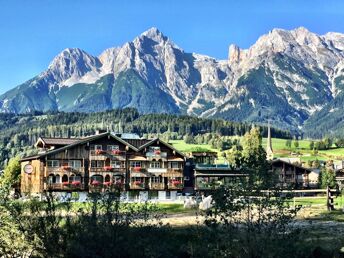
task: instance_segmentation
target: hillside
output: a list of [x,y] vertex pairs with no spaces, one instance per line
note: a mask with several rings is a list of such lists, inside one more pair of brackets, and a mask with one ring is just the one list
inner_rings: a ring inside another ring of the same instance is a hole
[[[105,112],[87,113],[68,112],[66,113],[52,113],[12,114],[0,114],[0,170],[9,158],[18,155],[27,155],[35,153],[33,146],[39,136],[50,137],[83,137],[95,134],[96,130],[103,129],[115,132],[129,132],[138,134],[141,136],[158,136],[164,139],[181,139],[184,135],[212,133],[222,135],[243,135],[251,128],[250,124],[231,122],[218,119],[207,119],[188,116],[182,116],[163,114],[154,114],[140,115],[136,109],[130,108],[125,109],[117,109]],[[290,138],[289,132],[279,130],[272,128],[272,134],[277,137]],[[267,135],[267,127],[261,127],[262,134]]]

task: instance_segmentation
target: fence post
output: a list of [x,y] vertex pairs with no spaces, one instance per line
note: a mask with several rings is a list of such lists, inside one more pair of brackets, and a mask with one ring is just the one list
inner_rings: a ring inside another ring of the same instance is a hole
[[333,211],[334,209],[334,197],[332,196],[331,189],[327,186],[326,192],[327,194],[327,210],[329,211]]

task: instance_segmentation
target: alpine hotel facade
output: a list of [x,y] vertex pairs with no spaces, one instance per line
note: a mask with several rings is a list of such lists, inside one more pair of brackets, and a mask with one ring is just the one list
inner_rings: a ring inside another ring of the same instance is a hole
[[186,157],[170,145],[157,138],[149,140],[145,139],[123,139],[121,135],[108,132],[80,139],[46,138],[40,138],[36,144],[40,151],[38,155],[28,157],[21,160],[21,193],[42,193],[46,191],[62,192],[75,192],[86,193],[94,191],[109,191],[118,188],[135,198],[157,198],[162,199],[175,197],[178,191],[182,191],[184,184],[184,169]]

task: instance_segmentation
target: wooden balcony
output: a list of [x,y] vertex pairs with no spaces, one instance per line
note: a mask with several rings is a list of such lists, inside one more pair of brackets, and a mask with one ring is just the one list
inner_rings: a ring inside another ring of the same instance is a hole
[[152,190],[164,190],[165,188],[165,184],[163,183],[150,183],[149,185],[149,189]]
[[102,167],[91,167],[90,170],[91,173],[107,173],[111,172],[116,173],[125,173],[126,171],[126,169],[124,168],[118,168]]
[[219,182],[196,182],[195,185],[195,190],[213,190],[217,189],[222,186],[220,185],[225,185],[227,184],[221,181],[217,181]]
[[146,172],[146,168],[144,167],[130,167],[130,172],[135,173],[145,173]]
[[153,152],[148,152],[146,153],[146,157],[148,160],[157,159],[166,159],[167,157],[167,152],[155,151],[151,151]]
[[46,167],[46,176],[48,176],[50,174],[58,174],[62,175],[63,174],[80,174],[84,173],[85,169],[84,167],[80,167],[76,168],[67,166],[62,166],[60,167]]
[[90,153],[90,159],[93,160],[104,160],[108,158],[115,158],[119,160],[125,160],[126,153],[125,151],[111,150],[91,150]]
[[167,171],[167,168],[147,168],[147,171],[150,173],[167,173],[168,169]]
[[176,169],[172,168],[169,168],[164,176],[169,177],[178,177],[183,178],[183,169],[181,168]]
[[81,191],[86,189],[84,184],[82,183],[78,184],[74,184],[70,183],[71,184],[61,183],[47,183],[45,186],[45,190],[52,190],[69,191]]
[[183,185],[181,182],[180,184],[168,183],[168,189],[173,190],[179,190],[183,189]]
[[196,183],[195,188],[195,190],[214,190],[220,187],[220,185],[216,185],[208,183]]
[[130,189],[137,190],[144,190],[146,187],[146,183],[143,183],[139,184],[135,182],[131,182],[129,185]]

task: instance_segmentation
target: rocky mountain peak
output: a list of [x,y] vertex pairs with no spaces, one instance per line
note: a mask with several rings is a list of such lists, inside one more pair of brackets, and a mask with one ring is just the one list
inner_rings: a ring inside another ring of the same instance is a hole
[[293,30],[275,29],[262,36],[248,49],[241,49],[235,44],[229,46],[228,60],[220,61],[210,57],[194,53],[186,53],[154,26],[131,41],[117,47],[107,49],[97,57],[93,56],[78,48],[69,48],[64,50],[54,58],[47,70],[38,76],[0,97],[0,112],[26,112],[30,110],[86,111],[90,112],[119,107],[136,107],[145,112],[172,112],[207,117],[218,117],[238,121],[265,122],[267,117],[276,117],[276,125],[282,128],[298,128],[309,118],[332,103],[344,90],[344,67],[344,35],[339,33],[329,33],[322,36],[312,33],[302,26]]
[[229,47],[229,54],[228,58],[230,63],[238,63],[240,60],[240,49],[237,45],[233,44],[232,43]]
[[144,37],[148,38],[157,42],[159,42],[167,40],[167,36],[166,38],[156,27],[153,27],[144,32],[138,37],[140,38],[144,38]]
[[48,70],[55,72],[68,73],[66,74],[77,73],[82,73],[86,72],[94,67],[100,67],[101,65],[100,61],[97,58],[90,55],[84,51],[78,48],[69,48],[65,49],[53,59],[48,68]]
[[92,71],[96,72],[101,67],[101,63],[97,57],[94,57],[82,50],[78,48],[65,48],[61,53],[56,56],[50,64],[47,70],[40,75],[40,77],[48,77],[52,80],[54,80],[54,85],[59,84],[68,86],[73,84],[77,81],[84,75]]

